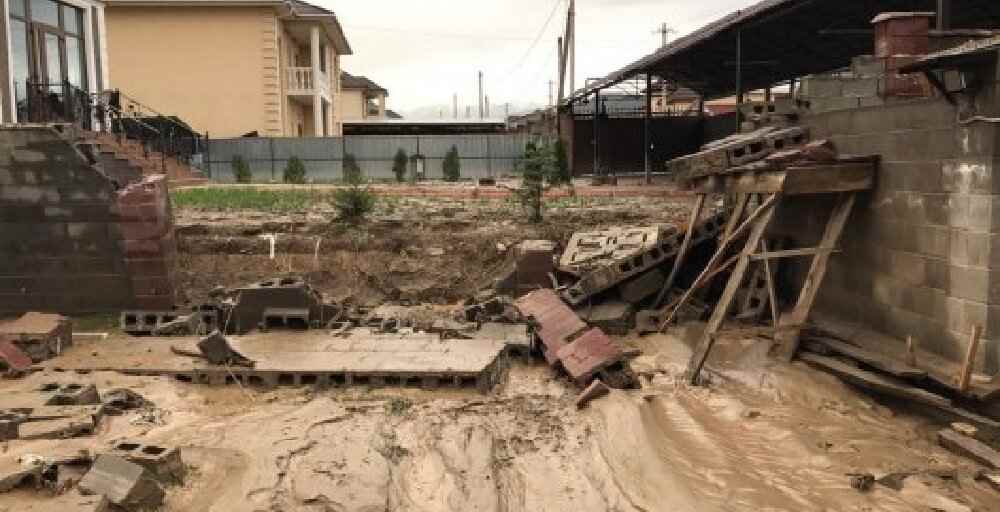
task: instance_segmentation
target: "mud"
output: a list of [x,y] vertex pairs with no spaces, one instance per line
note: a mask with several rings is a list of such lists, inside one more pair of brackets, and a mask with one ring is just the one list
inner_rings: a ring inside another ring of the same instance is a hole
[[[935,426],[920,417],[899,415],[824,374],[801,364],[772,363],[765,357],[766,343],[753,340],[722,340],[713,367],[709,388],[688,388],[679,378],[690,351],[678,337],[666,335],[623,340],[646,353],[633,363],[646,384],[641,391],[616,391],[579,412],[572,403],[577,390],[553,375],[547,366],[521,363],[513,368],[506,383],[489,396],[473,392],[370,389],[327,390],[297,389],[260,390],[193,386],[159,378],[135,378],[106,373],[77,376],[104,389],[128,385],[169,412],[163,425],[136,422],[134,413],[108,418],[93,438],[6,443],[5,455],[66,453],[83,447],[98,451],[117,438],[137,437],[164,445],[180,445],[192,472],[185,486],[168,490],[166,511],[456,511],[855,510],[998,510],[1000,496],[972,478],[977,466],[934,445]],[[868,494],[850,488],[847,474],[913,472],[899,492],[877,484]],[[0,391],[30,388],[53,377],[37,373],[24,381],[0,381]],[[31,491],[0,496],[0,510],[17,510],[21,500],[39,500]]]
[[[231,287],[286,273],[304,274],[313,286],[327,293],[330,299],[374,306],[386,300],[444,304],[460,302],[491,282],[510,257],[509,249],[524,239],[546,239],[566,243],[574,231],[630,223],[661,223],[682,224],[689,207],[688,197],[655,199],[622,199],[572,203],[550,207],[543,224],[528,224],[526,213],[509,201],[401,199],[389,204],[383,202],[370,220],[357,226],[333,222],[335,213],[321,206],[296,214],[275,215],[262,212],[223,212],[182,209],[175,211],[178,243],[178,304],[187,305],[203,301],[215,286]],[[275,259],[270,259],[270,242],[259,237],[265,234],[276,234]]]

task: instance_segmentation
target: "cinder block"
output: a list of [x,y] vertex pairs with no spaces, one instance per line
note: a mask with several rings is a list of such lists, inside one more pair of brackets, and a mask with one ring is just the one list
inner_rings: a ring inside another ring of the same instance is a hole
[[101,455],[97,459],[91,469],[79,482],[78,487],[83,495],[104,495],[111,503],[129,510],[155,509],[162,503],[164,496],[162,488],[145,468],[115,455]]
[[99,394],[95,385],[89,384],[69,383],[71,384],[50,383],[43,386],[40,391],[44,397],[46,397],[45,405],[58,406],[95,405],[101,403]]
[[661,291],[666,278],[663,272],[655,268],[619,286],[619,293],[623,300],[632,304],[636,304],[644,300],[650,296]]
[[154,444],[141,442],[133,440],[123,440],[116,444],[112,453],[129,461],[144,467],[156,479],[163,484],[182,484],[185,474],[185,469],[179,448],[173,447],[165,447]]

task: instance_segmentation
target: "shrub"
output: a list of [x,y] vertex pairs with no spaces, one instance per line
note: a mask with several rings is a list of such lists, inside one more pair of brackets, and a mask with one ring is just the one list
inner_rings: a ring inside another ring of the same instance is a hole
[[445,181],[456,182],[460,179],[461,171],[461,167],[459,155],[457,147],[453,145],[446,155],[442,165],[443,176]]
[[354,223],[362,221],[375,208],[375,196],[366,188],[362,188],[355,183],[349,187],[338,189],[334,194],[333,204],[338,213],[340,221]]
[[306,169],[303,162],[297,157],[293,156],[289,160],[284,170],[283,179],[284,183],[291,184],[304,184],[306,181]]
[[406,179],[409,160],[406,151],[400,147],[395,155],[392,170],[397,182],[401,183],[405,181]]
[[343,166],[344,180],[348,183],[353,184],[357,184],[361,183],[363,178],[361,169],[354,155],[350,153],[345,153],[343,160]]
[[252,174],[247,163],[241,155],[234,155],[232,158],[231,165],[236,183],[252,183]]

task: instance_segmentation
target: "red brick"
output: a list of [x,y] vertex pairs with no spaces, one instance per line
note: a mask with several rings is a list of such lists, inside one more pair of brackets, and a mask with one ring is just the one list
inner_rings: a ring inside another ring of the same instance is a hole
[[623,360],[625,356],[623,351],[600,329],[595,328],[588,331],[571,343],[561,348],[557,354],[560,362],[577,384],[586,385],[597,372]]

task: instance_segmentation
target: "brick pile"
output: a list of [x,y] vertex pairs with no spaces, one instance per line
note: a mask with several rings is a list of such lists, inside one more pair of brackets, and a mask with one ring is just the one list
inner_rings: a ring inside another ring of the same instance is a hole
[[176,253],[176,243],[173,233],[173,220],[171,212],[166,177],[162,175],[147,176],[118,192],[116,206],[121,219],[118,228],[121,238],[121,243],[135,308],[146,310],[170,310],[174,304],[173,270]]

